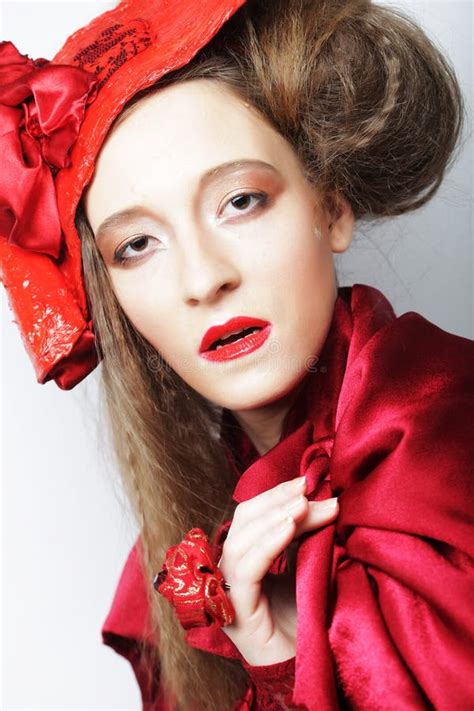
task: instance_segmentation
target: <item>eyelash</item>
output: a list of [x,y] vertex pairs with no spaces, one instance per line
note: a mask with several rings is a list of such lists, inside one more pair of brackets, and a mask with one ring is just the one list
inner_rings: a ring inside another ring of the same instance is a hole
[[[115,253],[113,257],[113,262],[122,265],[128,262],[133,262],[142,258],[140,257],[124,257],[123,255],[127,248],[137,241],[145,239],[146,240],[151,238],[147,235],[143,234],[141,235],[137,235],[119,248]],[[226,204],[230,204],[234,200],[244,197],[254,197],[258,199],[258,207],[248,212],[252,213],[256,209],[260,209],[267,203],[268,195],[262,192],[243,192],[232,197]]]

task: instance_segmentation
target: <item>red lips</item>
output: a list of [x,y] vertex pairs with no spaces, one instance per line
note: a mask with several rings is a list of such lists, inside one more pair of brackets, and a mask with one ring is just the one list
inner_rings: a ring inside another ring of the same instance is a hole
[[267,326],[269,322],[257,318],[244,316],[240,316],[229,319],[226,323],[209,328],[204,335],[199,348],[199,354],[209,350],[213,343],[218,339],[224,339],[232,333],[254,327],[259,327],[263,328]]

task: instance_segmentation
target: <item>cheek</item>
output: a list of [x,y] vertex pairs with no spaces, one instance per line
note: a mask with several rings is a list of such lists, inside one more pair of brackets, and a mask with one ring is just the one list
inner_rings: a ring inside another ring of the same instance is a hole
[[314,288],[318,288],[323,287],[331,276],[333,268],[333,258],[332,253],[325,238],[316,234],[311,231],[309,238],[304,245],[301,245],[297,260],[299,264],[298,270],[302,285],[312,284]]
[[280,269],[280,279],[294,278],[295,273],[307,271],[308,268],[317,269],[324,257],[325,247],[324,240],[313,231],[317,223],[310,200],[306,194],[301,194],[301,190],[294,189],[288,192],[278,205],[277,209],[269,213],[269,219],[261,222],[262,230],[261,234],[255,235],[256,239],[252,240],[251,249],[255,250],[255,245],[263,245],[257,255],[263,264],[263,268]]
[[310,283],[315,285],[321,281],[330,269],[332,262],[332,255],[324,238],[314,232],[314,226],[306,221],[300,221],[299,225],[296,221],[289,229],[276,230],[270,237],[260,255],[258,267],[262,274],[268,273],[267,283],[272,285],[275,273],[278,273],[278,283],[292,283],[294,288],[302,287],[307,288]]
[[133,278],[126,283],[122,280],[117,280],[114,286],[118,300],[127,317],[134,327],[149,344],[179,373],[181,363],[188,363],[190,342],[186,337],[187,329],[184,334],[179,327],[180,323],[179,319],[170,318],[170,314],[176,313],[176,292],[167,292],[162,287],[157,294],[157,284],[147,280],[143,274],[140,278]]
[[134,275],[126,275],[120,274],[116,277],[112,276],[112,285],[117,299],[126,316],[139,333],[154,345],[152,338],[159,334],[166,334],[166,324],[170,321],[167,317],[169,310],[163,295],[158,296],[145,278]]

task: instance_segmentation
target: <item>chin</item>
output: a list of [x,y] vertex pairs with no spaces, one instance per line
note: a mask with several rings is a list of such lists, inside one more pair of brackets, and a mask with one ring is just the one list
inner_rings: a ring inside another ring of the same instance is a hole
[[277,372],[270,372],[265,379],[261,374],[247,380],[243,377],[235,386],[235,390],[227,386],[225,393],[215,393],[209,398],[216,404],[229,410],[241,411],[257,409],[277,402],[292,392],[306,375],[307,371],[302,372],[292,376],[288,373],[279,376]]

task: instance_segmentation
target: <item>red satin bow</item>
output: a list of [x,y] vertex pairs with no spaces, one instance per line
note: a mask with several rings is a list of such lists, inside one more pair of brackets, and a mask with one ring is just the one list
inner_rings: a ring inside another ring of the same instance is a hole
[[235,611],[223,588],[224,580],[221,572],[214,562],[212,552],[206,534],[200,528],[192,528],[179,544],[168,549],[163,568],[155,577],[153,582],[155,589],[173,605],[176,614],[184,629],[195,627],[208,626],[215,620],[222,626],[231,624],[235,617]]
[[92,74],[77,67],[51,64],[47,59],[33,60],[19,53],[12,42],[0,42],[0,147],[3,163],[0,175],[0,236],[23,248],[47,254],[55,259],[59,257],[62,240],[53,176],[60,169],[70,165],[69,151],[76,139],[84,117],[85,107],[95,99],[97,92],[97,82]]

